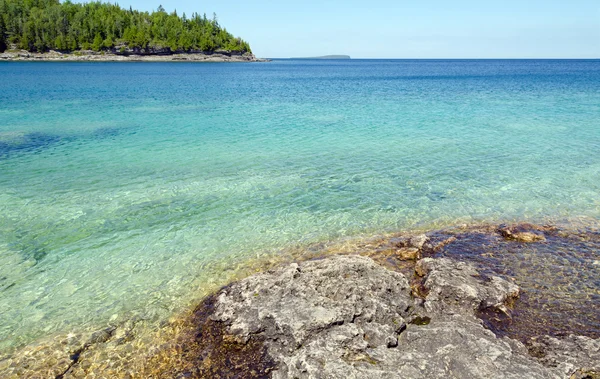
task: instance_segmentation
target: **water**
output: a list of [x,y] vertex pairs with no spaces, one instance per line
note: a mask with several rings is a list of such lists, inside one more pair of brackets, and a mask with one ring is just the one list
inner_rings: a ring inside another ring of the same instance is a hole
[[594,338],[600,338],[600,258],[600,230],[582,227],[578,230],[553,227],[539,228],[523,224],[520,229],[544,236],[544,242],[524,243],[503,238],[495,231],[485,230],[461,230],[439,231],[430,234],[432,241],[450,241],[435,256],[443,256],[475,263],[482,276],[499,275],[508,280],[513,280],[520,288],[519,300],[515,302],[509,315],[489,309],[484,312],[485,324],[499,336],[508,336],[527,343],[531,337],[544,335],[561,336],[572,334],[584,335]]
[[203,291],[226,282],[245,261],[276,255],[289,247],[389,231],[433,228],[462,223],[520,220],[539,222],[581,217],[600,221],[600,61],[278,61],[260,64],[117,63],[1,63],[0,73],[0,351],[52,334],[123,318],[137,312],[160,320],[196,301]]

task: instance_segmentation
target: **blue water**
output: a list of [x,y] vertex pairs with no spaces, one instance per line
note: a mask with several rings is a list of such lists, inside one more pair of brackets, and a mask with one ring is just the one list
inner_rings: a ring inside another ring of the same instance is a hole
[[135,312],[160,320],[193,303],[203,291],[224,283],[246,261],[276,255],[289,247],[392,231],[429,228],[455,224],[515,220],[542,222],[576,218],[600,220],[600,61],[536,60],[398,61],[281,61],[253,64],[123,63],[1,63],[0,71],[0,350],[56,333],[126,318]]

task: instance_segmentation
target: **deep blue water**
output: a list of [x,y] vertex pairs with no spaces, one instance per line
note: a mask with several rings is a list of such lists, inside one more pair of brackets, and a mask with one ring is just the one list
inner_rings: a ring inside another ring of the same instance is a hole
[[523,220],[539,222],[584,218],[598,221],[600,214],[600,60],[360,60],[340,61],[283,60],[257,64],[134,63],[0,63],[0,342],[2,349],[60,331],[127,317],[132,312],[142,312],[160,320],[195,300],[202,291],[223,283],[245,261],[271,255],[287,247],[391,231],[466,223]]

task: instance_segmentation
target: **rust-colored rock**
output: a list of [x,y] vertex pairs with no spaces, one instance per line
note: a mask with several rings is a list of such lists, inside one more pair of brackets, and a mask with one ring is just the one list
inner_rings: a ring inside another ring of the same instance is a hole
[[498,232],[507,240],[512,240],[525,243],[542,242],[547,241],[542,231],[539,230],[532,225],[528,224],[517,224],[519,225],[508,226],[502,225],[498,228]]
[[408,260],[418,260],[421,256],[420,250],[416,248],[412,247],[408,247],[410,248],[403,248],[398,250],[397,253],[401,259]]

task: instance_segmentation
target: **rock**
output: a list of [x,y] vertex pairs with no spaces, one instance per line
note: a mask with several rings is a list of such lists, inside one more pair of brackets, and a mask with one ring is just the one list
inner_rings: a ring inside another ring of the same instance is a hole
[[564,338],[558,338],[547,336],[541,336],[532,339],[529,344],[529,350],[535,356],[539,357],[541,362],[550,367],[556,367],[565,377],[576,378],[600,378],[600,341],[583,336],[570,335]]
[[83,350],[85,345],[84,341],[90,337],[86,335],[76,334],[69,334],[54,337],[26,347],[22,349],[16,354],[4,359],[0,358],[0,378],[49,378],[60,377],[70,369],[74,362],[74,358]]
[[488,330],[484,329],[476,319],[457,314],[443,318],[436,318],[426,325],[422,326],[410,325],[404,333],[399,337],[399,350],[401,354],[395,357],[399,371],[392,377],[413,378],[538,378],[559,378],[557,375],[529,357],[526,349],[521,343],[507,339],[499,339]]
[[385,248],[377,250],[372,253],[367,253],[367,256],[372,257],[382,256],[385,257],[395,257],[401,260],[409,261],[410,260],[417,260],[421,258],[421,251],[418,249],[410,247],[405,247],[401,248]]
[[397,248],[401,248],[408,247],[410,244],[410,238],[408,237],[402,236],[400,237],[395,237],[390,239],[389,242],[393,247]]
[[415,248],[419,250],[423,249],[424,245],[430,240],[425,234],[415,236],[405,236],[390,238],[389,242],[393,247],[400,248]]
[[183,60],[188,61],[234,62],[267,62],[270,60],[257,58],[251,53],[240,54],[239,52],[227,51],[214,52],[192,51],[187,52],[181,51],[171,52],[170,48],[158,49],[149,49],[145,50],[137,48],[122,50],[115,48],[100,52],[89,51],[61,52],[54,51],[42,53],[31,53],[24,51],[17,53],[0,53],[0,59],[5,60],[23,60],[27,61],[31,60],[42,61],[179,61]]
[[89,345],[98,343],[102,343],[106,342],[110,339],[111,339],[115,332],[116,328],[114,327],[109,327],[92,333],[92,334],[90,338],[86,344]]
[[527,224],[520,224],[511,226],[501,225],[498,229],[498,231],[505,239],[510,240],[527,243],[538,242],[542,242],[547,241],[543,233],[539,231],[534,229],[534,226]]
[[[0,378],[62,378],[67,379],[92,377],[98,373],[97,377],[123,377],[110,372],[109,367],[125,367],[138,352],[133,346],[125,343],[134,340],[134,328],[140,319],[133,318],[117,326],[110,326],[93,332],[79,333],[71,333],[64,335],[58,335],[25,347],[8,358],[0,357]],[[92,368],[97,371],[92,373]]]
[[411,237],[409,241],[410,246],[414,248],[421,249],[422,249],[425,244],[429,241],[429,239],[425,234],[421,234],[421,235]]
[[421,257],[421,253],[419,249],[412,247],[408,247],[410,248],[402,248],[397,250],[396,253],[401,259],[406,260],[416,260],[420,258]]
[[474,316],[474,309],[483,306],[502,306],[505,301],[518,293],[517,287],[499,278],[481,279],[473,266],[447,259],[424,259],[416,265],[429,292],[424,307],[419,306],[422,300],[411,298],[411,290],[405,275],[382,268],[369,258],[357,256],[334,256],[325,259],[295,264],[250,277],[226,287],[213,296],[196,311],[199,328],[192,334],[196,340],[188,347],[183,346],[188,364],[185,373],[169,372],[170,377],[208,377],[218,372],[218,377],[327,378],[438,378],[454,377],[563,378],[562,372],[543,365],[530,355],[522,343],[507,338],[499,339]]
[[[230,331],[246,337],[259,331],[272,335],[288,346],[302,346],[316,333],[327,329],[334,325],[373,323],[394,324],[398,330],[405,325],[403,316],[408,315],[407,311],[412,303],[408,282],[403,275],[383,269],[368,258],[353,256],[351,257],[336,257],[320,261],[308,262],[302,266],[295,264],[289,266],[282,270],[252,277],[226,290],[219,294],[217,310],[213,316],[213,320],[230,323]],[[285,327],[286,333],[277,330],[265,330],[266,325],[274,326],[278,329]],[[396,337],[393,332],[389,337]],[[340,286],[340,278],[344,285]]]
[[[402,260],[417,260],[421,258],[423,250],[429,239],[425,234],[410,237],[406,236],[391,238],[385,246],[375,253],[381,253],[385,256],[395,256]],[[427,245],[429,250],[431,247]]]
[[505,304],[513,299],[517,298],[519,294],[519,287],[499,277],[492,277],[484,281],[473,265],[463,262],[456,261],[446,258],[435,259],[425,258],[416,263],[415,272],[422,278],[421,285],[424,290],[420,291],[426,295],[424,305],[428,312],[454,313],[458,312],[472,314],[473,311],[489,308],[499,309],[506,312]]
[[514,233],[510,239],[513,239],[518,241],[521,242],[529,243],[534,242],[542,242],[546,240],[544,236],[543,235],[539,235],[531,232],[523,232],[519,233]]
[[579,369],[568,378],[570,379],[600,379],[600,371],[592,369],[584,368],[583,369]]

